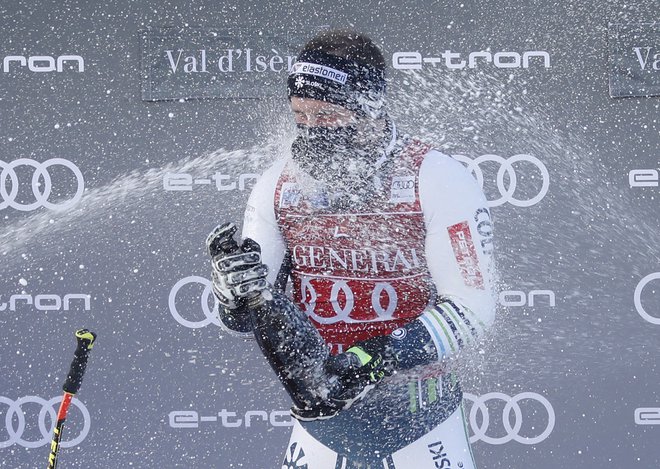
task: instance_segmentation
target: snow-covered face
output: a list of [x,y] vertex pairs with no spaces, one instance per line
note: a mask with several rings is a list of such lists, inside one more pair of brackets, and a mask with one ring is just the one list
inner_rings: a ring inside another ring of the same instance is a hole
[[342,127],[355,124],[357,120],[355,113],[339,105],[310,98],[303,98],[292,96],[290,102],[296,124],[300,124],[310,127],[320,126],[327,127]]
[[314,178],[338,188],[350,191],[368,183],[368,179],[373,175],[375,162],[380,156],[383,149],[383,123],[360,115],[339,105],[309,98],[302,98],[293,96],[291,100],[291,106],[299,134],[299,145],[294,154],[294,158],[304,170]]

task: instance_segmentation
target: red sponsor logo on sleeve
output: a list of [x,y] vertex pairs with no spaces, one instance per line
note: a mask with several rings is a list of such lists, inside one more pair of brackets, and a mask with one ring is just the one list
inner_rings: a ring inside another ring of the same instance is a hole
[[448,227],[449,234],[456,260],[466,285],[472,287],[480,289],[484,289],[484,283],[482,274],[479,268],[479,263],[475,246],[473,242],[468,222],[466,221]]

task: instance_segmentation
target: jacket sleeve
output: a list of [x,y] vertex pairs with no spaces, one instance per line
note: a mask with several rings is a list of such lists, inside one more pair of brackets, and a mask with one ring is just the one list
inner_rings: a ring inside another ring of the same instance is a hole
[[252,191],[248,201],[243,221],[242,238],[250,238],[256,241],[261,247],[262,262],[269,268],[267,279],[270,284],[275,284],[283,265],[287,249],[286,244],[280,231],[275,216],[275,191],[278,180],[286,160],[280,160],[272,166],[259,178]]
[[473,344],[479,340],[494,322],[496,307],[495,284],[493,258],[493,236],[492,221],[486,199],[477,181],[461,163],[436,151],[431,151],[425,158],[420,169],[419,184],[420,198],[426,226],[426,242],[425,251],[427,262],[437,293],[435,305],[426,309],[419,318],[429,332],[440,360],[451,356],[462,348]]

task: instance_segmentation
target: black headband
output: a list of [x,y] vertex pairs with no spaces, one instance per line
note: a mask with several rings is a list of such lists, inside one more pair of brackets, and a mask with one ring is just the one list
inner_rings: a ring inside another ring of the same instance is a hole
[[303,51],[292,66],[288,79],[288,95],[289,99],[293,96],[316,99],[340,105],[356,112],[376,118],[382,116],[386,86],[384,74],[384,70],[356,61],[347,59],[317,50]]

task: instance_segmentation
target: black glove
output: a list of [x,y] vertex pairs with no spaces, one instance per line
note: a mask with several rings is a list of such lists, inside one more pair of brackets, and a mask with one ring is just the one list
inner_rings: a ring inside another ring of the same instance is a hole
[[206,241],[208,251],[212,258],[212,286],[214,294],[220,304],[219,313],[222,324],[231,331],[240,332],[251,332],[249,317],[245,302],[247,297],[259,294],[268,288],[266,277],[268,271],[267,266],[261,262],[260,245],[247,237],[239,247],[233,237],[237,230],[235,225],[227,223],[215,228]]
[[387,336],[379,336],[354,344],[345,352],[330,358],[326,365],[326,370],[338,376],[346,391],[350,393],[365,386],[377,384],[385,378],[394,374],[397,369],[399,359],[391,337]]

